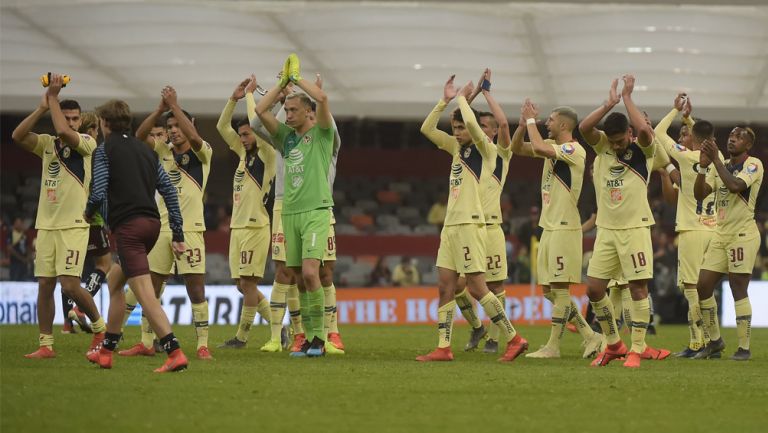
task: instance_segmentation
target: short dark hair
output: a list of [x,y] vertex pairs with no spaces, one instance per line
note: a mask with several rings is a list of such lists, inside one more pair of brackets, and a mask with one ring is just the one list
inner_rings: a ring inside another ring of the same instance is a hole
[[751,143],[754,144],[756,140],[756,135],[753,129],[747,125],[745,124],[737,124],[736,127],[741,129],[745,131],[750,138],[751,139]]
[[604,133],[609,136],[615,135],[621,133],[626,133],[630,125],[627,117],[623,113],[617,112],[613,112],[607,116],[604,122]]
[[153,125],[153,128],[156,127],[166,128],[166,120],[164,116],[164,115],[156,119]]
[[310,103],[310,108],[312,112],[316,112],[316,102],[311,100]]
[[127,103],[121,100],[113,99],[101,105],[95,109],[97,116],[105,121],[109,126],[110,130],[114,133],[121,133],[131,131],[132,115],[130,109]]
[[63,110],[77,110],[81,112],[83,112],[82,111],[81,107],[77,101],[70,99],[65,99],[60,102],[60,108]]
[[[167,123],[168,119],[176,117],[175,116],[173,112],[174,111],[168,111],[164,113],[163,118],[167,127]],[[184,110],[182,110],[182,111],[186,118],[190,120],[191,121],[193,121],[193,116],[192,118],[191,114]]]
[[691,129],[691,133],[697,141],[702,141],[706,139],[714,136],[714,128],[713,124],[705,120],[700,120],[695,123]]
[[236,130],[240,128],[242,126],[249,126],[250,128],[250,122],[248,118],[246,117],[247,118],[242,118],[235,123],[235,128]]
[[[458,108],[452,112],[451,116],[451,120],[454,121],[458,121],[463,123],[465,122],[462,115],[461,110]],[[473,108],[470,107],[471,110],[475,117],[476,118],[480,117],[480,112],[479,112]]]

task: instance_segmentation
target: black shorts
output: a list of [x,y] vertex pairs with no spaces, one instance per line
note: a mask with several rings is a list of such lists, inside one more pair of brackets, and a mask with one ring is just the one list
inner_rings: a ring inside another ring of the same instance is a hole
[[104,226],[90,226],[89,231],[89,237],[87,251],[87,255],[99,257],[104,255],[110,252],[111,247],[107,230]]
[[125,222],[119,225],[113,232],[116,240],[118,253],[121,265],[124,273],[127,278],[148,274],[150,273],[147,255],[156,242],[159,235],[160,227],[160,220],[155,218],[145,217],[136,217]]

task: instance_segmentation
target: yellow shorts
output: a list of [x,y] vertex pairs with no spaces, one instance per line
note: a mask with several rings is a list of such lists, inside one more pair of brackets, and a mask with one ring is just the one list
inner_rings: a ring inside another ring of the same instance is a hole
[[35,272],[35,277],[75,276],[80,278],[82,273],[88,245],[89,233],[89,227],[54,230],[38,230],[36,243]]
[[699,230],[695,231],[684,231],[679,233],[678,238],[678,274],[677,279],[678,285],[687,284],[696,284],[698,280],[700,270],[705,253],[709,246],[714,233],[713,231],[708,231]]
[[496,282],[506,280],[508,275],[508,269],[506,249],[506,239],[500,224],[488,224],[486,227],[486,267],[485,276],[486,282]]
[[170,275],[173,271],[174,263],[178,273],[182,275],[187,274],[205,274],[205,245],[203,232],[184,232],[185,243],[187,248],[186,252],[178,259],[175,258],[171,245],[172,239],[172,232],[161,231],[157,241],[148,256],[148,260],[151,272],[157,273],[163,275]]
[[734,234],[725,234],[715,233],[704,256],[703,262],[700,268],[712,271],[722,273],[752,274],[760,244],[760,233],[755,228],[754,232],[750,232]]
[[610,279],[607,288],[615,288],[620,286],[624,286],[628,285],[628,281],[623,278],[615,279]]
[[592,257],[588,267],[588,276],[601,279],[611,279],[621,275],[628,281],[651,279],[653,275],[653,251],[650,232],[650,227],[643,227],[617,230],[598,227],[597,236]]
[[[271,236],[272,248],[271,250],[272,260],[286,262],[285,243],[285,238],[282,221],[282,200],[275,201],[273,209],[273,214]],[[324,254],[323,261],[335,261],[337,252],[336,248],[335,231],[334,226],[335,222],[335,218],[331,209],[331,224],[328,237],[327,246]]]
[[537,276],[539,284],[546,285],[553,283],[581,283],[582,257],[582,230],[544,230],[538,246],[537,263]]
[[436,266],[452,270],[462,274],[486,272],[486,224],[459,224],[461,225],[444,226],[441,232]]
[[261,227],[237,228],[231,229],[229,249],[229,260],[231,275],[234,280],[243,276],[263,277],[267,256],[269,253],[269,240],[270,234],[269,226],[263,226]]

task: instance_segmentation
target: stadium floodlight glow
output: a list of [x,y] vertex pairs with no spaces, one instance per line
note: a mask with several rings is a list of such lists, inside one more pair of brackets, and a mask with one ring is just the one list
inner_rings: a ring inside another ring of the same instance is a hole
[[420,70],[422,69],[422,65],[419,63],[417,63],[413,65],[413,68],[416,70]]
[[627,47],[624,51],[628,53],[650,53],[653,51],[652,47]]
[[658,29],[654,26],[646,26],[645,29],[648,32],[654,32]]

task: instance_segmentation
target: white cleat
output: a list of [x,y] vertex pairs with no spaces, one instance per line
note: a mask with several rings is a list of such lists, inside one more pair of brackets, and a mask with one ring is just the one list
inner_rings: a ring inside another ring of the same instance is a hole
[[559,349],[550,348],[550,347],[545,345],[535,352],[525,354],[525,358],[536,358],[545,359],[556,358],[560,358],[560,353]]
[[605,348],[605,336],[601,333],[595,333],[582,343],[584,350],[582,357],[585,359],[592,358],[598,353],[602,352]]

